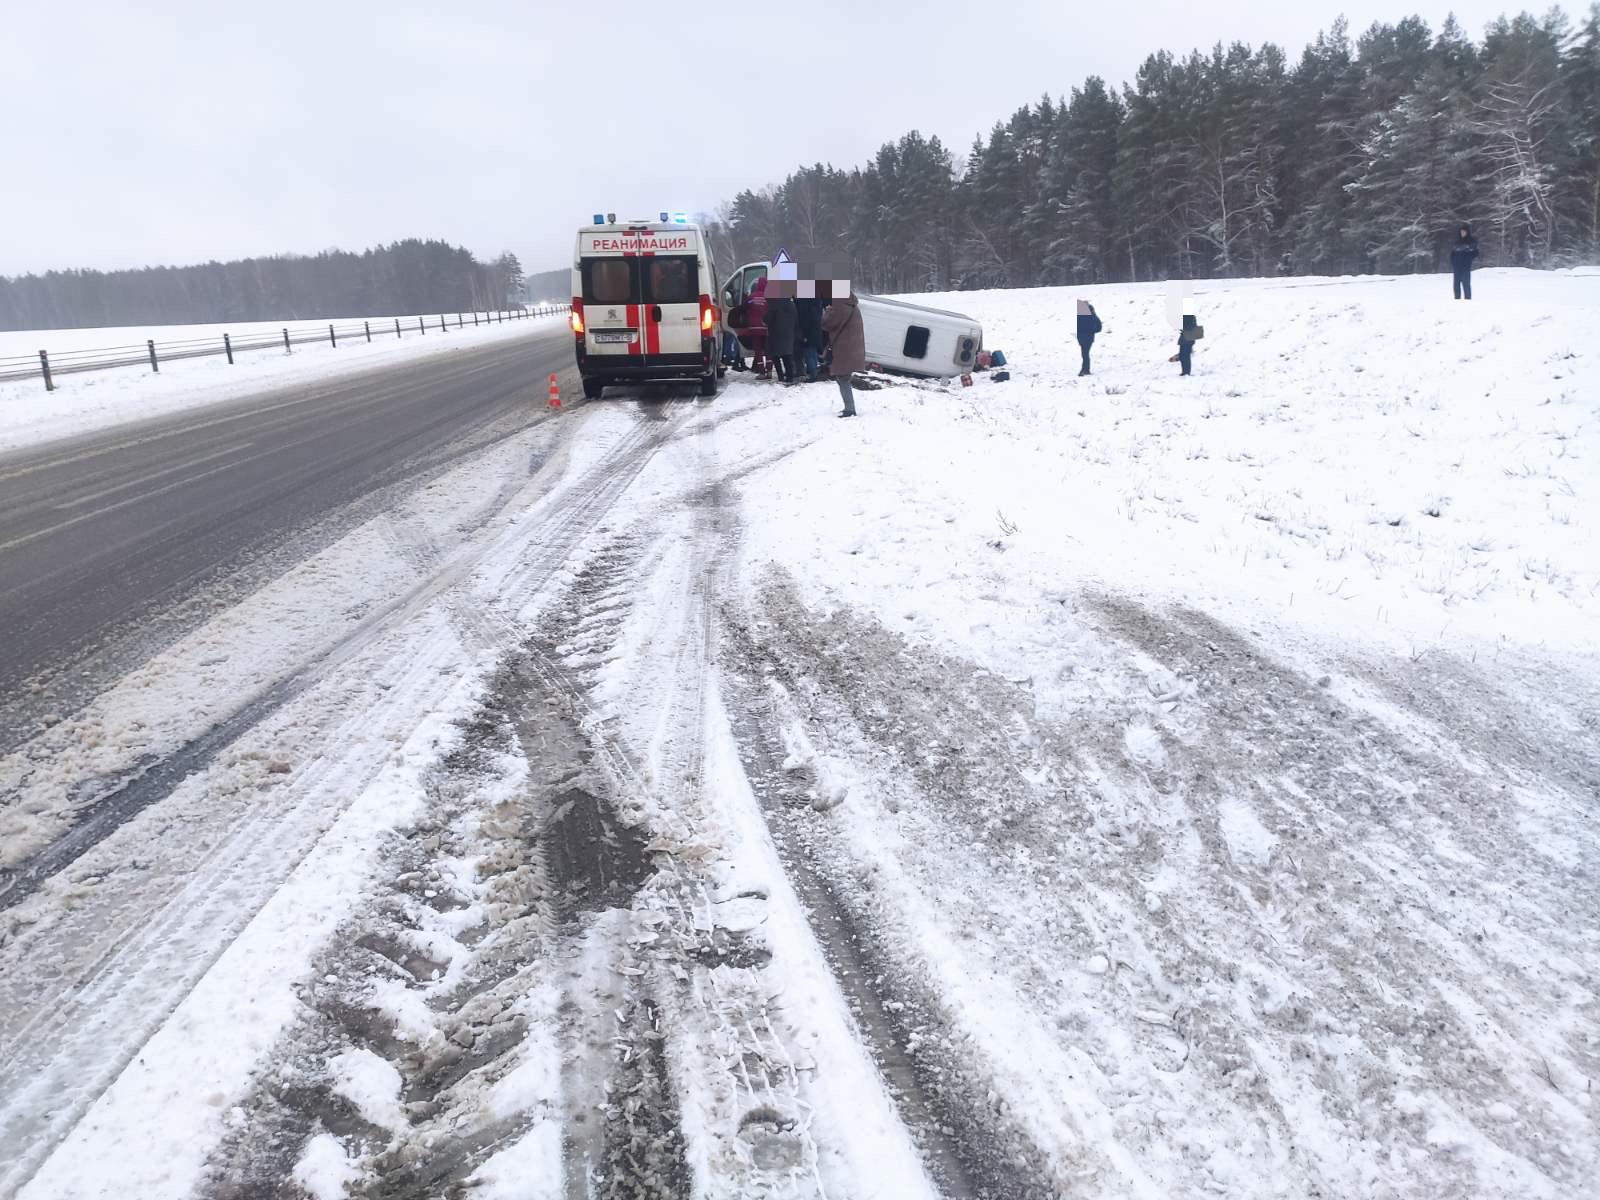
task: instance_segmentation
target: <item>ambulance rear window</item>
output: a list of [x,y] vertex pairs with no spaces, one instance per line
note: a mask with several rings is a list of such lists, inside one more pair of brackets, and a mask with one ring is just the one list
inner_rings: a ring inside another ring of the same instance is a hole
[[636,260],[627,258],[591,258],[582,260],[583,299],[587,302],[602,304],[630,304],[639,302],[637,274],[634,265]]
[[657,304],[698,303],[698,260],[692,256],[662,256],[643,259],[645,279],[645,291],[644,302]]

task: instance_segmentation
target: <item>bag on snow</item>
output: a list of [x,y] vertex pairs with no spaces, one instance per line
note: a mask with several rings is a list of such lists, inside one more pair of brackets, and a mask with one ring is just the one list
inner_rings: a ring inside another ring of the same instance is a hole
[[999,350],[994,350],[990,352],[990,363],[992,367],[999,368],[1007,365],[1007,361],[1003,352]]

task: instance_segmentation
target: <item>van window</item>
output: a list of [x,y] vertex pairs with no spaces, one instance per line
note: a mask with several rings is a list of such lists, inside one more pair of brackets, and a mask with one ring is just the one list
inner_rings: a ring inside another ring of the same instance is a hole
[[926,327],[913,325],[908,327],[903,344],[903,355],[909,358],[922,358],[926,357],[931,331]]
[[660,256],[643,259],[645,280],[644,303],[662,304],[697,303],[699,298],[698,281],[698,260],[691,256]]
[[624,258],[588,258],[580,260],[583,286],[583,299],[587,302],[599,304],[631,304],[640,302],[638,280],[634,259]]
[[767,275],[767,269],[765,265],[753,265],[744,269],[740,276],[740,285],[741,301],[749,301],[757,285]]

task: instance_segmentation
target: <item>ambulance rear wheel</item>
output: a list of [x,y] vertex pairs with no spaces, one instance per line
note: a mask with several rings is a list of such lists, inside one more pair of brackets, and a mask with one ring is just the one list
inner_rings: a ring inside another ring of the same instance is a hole
[[585,398],[591,400],[600,399],[605,385],[604,381],[597,378],[583,377],[583,390]]
[[715,396],[717,393],[717,378],[715,374],[703,377],[699,381],[699,395],[706,397]]

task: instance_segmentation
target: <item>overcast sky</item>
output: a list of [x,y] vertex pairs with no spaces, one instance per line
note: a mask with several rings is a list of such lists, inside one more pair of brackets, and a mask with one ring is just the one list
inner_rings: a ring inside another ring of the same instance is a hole
[[440,237],[485,257],[510,247],[530,272],[569,263],[573,229],[597,210],[636,215],[674,209],[711,211],[741,188],[776,182],[800,162],[862,163],[880,144],[916,127],[963,153],[974,135],[1046,92],[1058,96],[1092,73],[1121,85],[1149,52],[1207,47],[1216,41],[1279,42],[1291,58],[1343,10],[1353,31],[1417,11],[1436,29],[1451,9],[1474,38],[1507,5],[1487,2],[1282,4],[1281,0],[1140,0],[1084,5],[1058,0],[824,0],[812,3],[635,3],[462,0],[248,4],[110,0],[8,0],[0,81],[0,275],[64,267],[117,267],[366,246],[407,236]]

